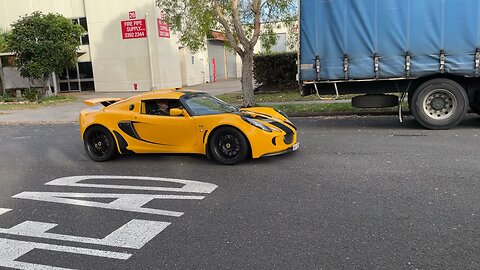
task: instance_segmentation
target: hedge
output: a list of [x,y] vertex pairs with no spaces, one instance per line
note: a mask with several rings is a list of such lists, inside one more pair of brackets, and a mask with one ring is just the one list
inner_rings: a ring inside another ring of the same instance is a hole
[[282,86],[291,86],[296,84],[296,80],[297,68],[296,64],[297,56],[297,52],[286,52],[284,53],[262,54],[254,55],[254,63],[253,74],[256,84],[261,86],[263,88],[268,88]]

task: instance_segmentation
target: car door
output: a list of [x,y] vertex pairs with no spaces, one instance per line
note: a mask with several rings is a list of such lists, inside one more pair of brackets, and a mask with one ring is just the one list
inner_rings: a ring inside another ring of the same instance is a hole
[[[135,118],[133,125],[140,139],[145,142],[155,144],[157,149],[169,151],[187,151],[195,146],[196,142],[196,135],[195,122],[194,118],[189,116],[186,112],[182,115],[178,116],[173,116],[161,114],[154,114],[148,109],[152,107],[152,102],[161,101],[159,100],[148,100],[146,101],[142,101],[142,108],[140,113]],[[174,108],[178,108],[179,104],[178,100],[160,100],[169,102],[169,109]]]

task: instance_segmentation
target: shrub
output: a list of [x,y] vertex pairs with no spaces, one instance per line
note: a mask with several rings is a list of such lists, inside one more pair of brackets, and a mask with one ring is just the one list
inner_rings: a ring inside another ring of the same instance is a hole
[[291,89],[296,83],[297,65],[296,67],[297,53],[295,52],[287,52],[283,53],[262,54],[254,56],[254,68],[253,70],[255,82],[263,88],[270,89],[272,88],[277,89]]
[[14,102],[17,100],[13,97],[7,96],[2,96],[0,99],[0,101],[5,102]]
[[29,101],[34,102],[32,101],[37,101],[38,99],[37,90],[33,89],[26,89],[24,94],[26,99]]

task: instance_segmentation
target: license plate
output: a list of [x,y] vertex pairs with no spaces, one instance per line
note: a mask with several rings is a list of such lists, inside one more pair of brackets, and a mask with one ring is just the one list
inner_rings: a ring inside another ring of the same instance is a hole
[[293,145],[292,150],[292,151],[296,151],[299,147],[299,142],[297,142],[297,143]]

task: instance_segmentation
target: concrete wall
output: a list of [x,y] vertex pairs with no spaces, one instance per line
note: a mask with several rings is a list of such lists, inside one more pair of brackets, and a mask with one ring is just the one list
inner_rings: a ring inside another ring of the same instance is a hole
[[[25,0],[0,0],[0,28],[8,30],[11,24],[22,16],[38,10],[45,13],[52,12],[60,13],[68,18],[86,17],[90,44],[79,47],[79,51],[83,54],[78,58],[80,62],[92,61],[96,91],[128,91],[134,89],[134,84],[138,84],[138,90],[146,90],[176,87],[181,87],[181,78],[178,46],[176,37],[172,33],[171,38],[162,38],[158,36],[157,27],[157,18],[160,18],[160,11],[154,4],[154,0]],[[121,26],[121,20],[129,20],[128,11],[136,11],[137,19],[145,18],[146,13],[149,12],[148,36],[150,37],[151,55],[152,63],[150,63],[147,38],[131,39],[122,39]],[[203,68],[203,64],[196,64],[188,68],[188,83],[200,83],[204,81]],[[151,65],[153,69],[153,81],[151,74]]]
[[186,72],[187,85],[194,85],[204,83],[209,81],[208,56],[207,50],[203,50],[199,52],[193,52],[186,50],[185,58]]
[[[292,38],[294,34],[293,31],[297,31],[293,28],[287,28],[284,24],[280,23],[276,23],[275,27],[273,29],[275,33],[284,34],[286,34],[286,39],[288,40]],[[241,79],[241,73],[242,63],[241,59],[237,54],[236,58],[237,64],[237,77]],[[262,48],[262,43],[260,38],[254,48],[254,53],[256,54],[264,52]],[[292,51],[292,49],[288,48],[288,46],[287,45],[286,51]]]
[[[289,39],[293,37],[295,29],[289,28],[284,25],[285,24],[280,23],[276,23],[273,28],[274,32],[277,34],[284,34],[285,42],[289,40]],[[263,49],[261,40],[259,39],[255,47],[254,48],[254,52],[257,53],[265,52],[265,50]],[[287,47],[289,46],[286,46],[286,51],[291,51],[293,50]],[[283,47],[283,45],[279,45],[281,46],[277,46],[278,47]],[[274,49],[276,46],[275,46],[271,48]]]
[[83,6],[83,0],[70,0],[66,1],[50,0],[0,0],[0,27],[7,30],[10,29],[10,24],[18,20],[20,16],[23,16],[31,13],[35,11],[41,11],[44,13],[52,12],[61,14],[68,18],[86,17]]
[[178,47],[176,38],[159,38],[157,32],[157,20],[160,16],[160,10],[154,6],[154,2],[149,0],[85,0],[85,7],[87,16],[90,40],[90,47],[96,87],[97,91],[122,91],[134,89],[134,84],[138,84],[138,90],[152,90],[152,82],[147,38],[129,39],[122,39],[121,26],[121,21],[129,19],[128,12],[134,10],[137,15],[137,19],[144,18],[147,12],[149,14],[148,33],[152,55],[153,79],[153,88],[158,89],[176,87],[181,87],[180,64],[178,58]]
[[226,62],[227,78],[230,79],[237,78],[237,65],[236,58],[237,54],[236,53],[233,49],[229,48],[225,48],[225,58]]
[[[22,16],[38,10],[44,13],[55,12],[63,15],[68,18],[76,18],[87,17],[89,44],[80,46],[79,62],[91,62],[93,70],[95,87],[96,91],[132,91],[136,83],[138,90],[146,90],[178,87],[182,87],[182,78],[185,85],[191,85],[210,82],[210,68],[212,56],[217,58],[217,70],[221,70],[216,79],[224,79],[234,77],[240,70],[233,54],[226,52],[223,47],[223,42],[219,42],[215,51],[218,55],[211,53],[206,49],[199,52],[191,52],[187,50],[181,56],[179,46],[178,39],[172,32],[170,38],[159,37],[157,30],[157,18],[161,18],[160,9],[156,7],[153,0],[0,0],[0,28],[8,30],[11,24]],[[147,12],[149,14],[148,33],[149,38],[122,39],[121,26],[121,21],[129,19],[129,11],[135,11],[138,19],[145,18]],[[149,55],[148,43],[151,47],[151,59]],[[184,62],[183,70],[179,63]],[[153,79],[151,74],[153,70]]]
[[12,67],[3,67],[2,71],[3,73],[3,77],[5,81],[3,83],[6,91],[7,90],[15,89],[38,88],[42,88],[43,86],[43,82],[42,80],[32,79],[25,78],[21,76],[19,71],[16,68]]

